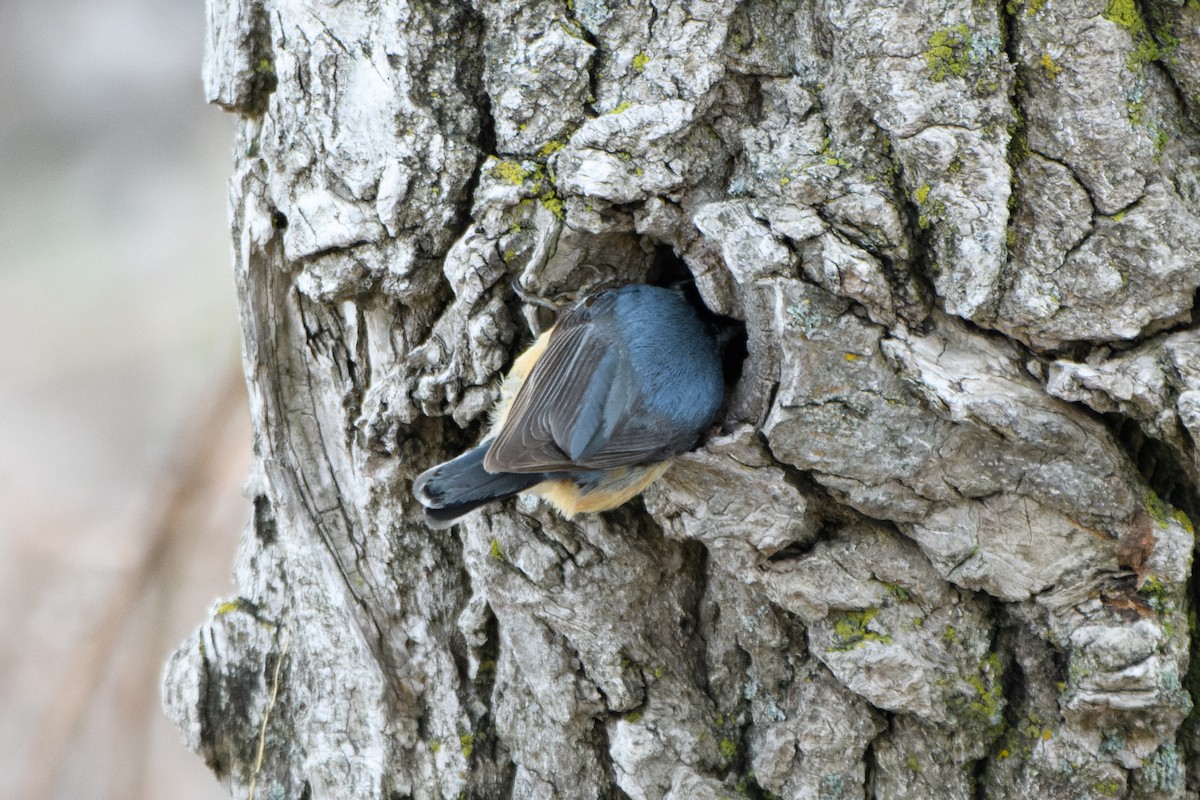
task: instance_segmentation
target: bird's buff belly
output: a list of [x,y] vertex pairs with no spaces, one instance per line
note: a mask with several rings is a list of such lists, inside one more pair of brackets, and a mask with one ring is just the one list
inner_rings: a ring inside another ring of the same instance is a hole
[[527,490],[544,498],[556,506],[566,518],[571,519],[575,513],[606,511],[620,506],[640,493],[661,476],[671,464],[667,461],[648,465],[638,465],[607,470],[598,483],[590,486],[582,485],[571,479],[561,479],[542,482]]

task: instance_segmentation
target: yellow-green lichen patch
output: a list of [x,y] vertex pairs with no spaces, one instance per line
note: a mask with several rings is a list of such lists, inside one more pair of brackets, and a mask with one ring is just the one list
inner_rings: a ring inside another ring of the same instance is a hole
[[563,201],[559,198],[555,192],[551,190],[541,195],[540,200],[541,204],[559,220],[564,219],[564,206]]
[[991,653],[980,662],[977,672],[968,679],[976,695],[968,700],[966,708],[968,715],[975,720],[998,732],[1003,723],[1003,715],[1004,701],[1001,681],[1002,677],[1002,667],[997,654]]
[[1146,511],[1157,524],[1164,525],[1168,524],[1168,519],[1165,505],[1159,496],[1152,490],[1148,489],[1143,497],[1143,504]]
[[527,174],[519,162],[508,160],[504,160],[499,162],[494,168],[494,174],[500,179],[506,183],[513,185],[521,185],[527,176]]
[[[909,602],[912,598],[911,594],[902,586],[898,584],[881,580],[880,582],[888,591],[893,598],[902,603]],[[844,355],[847,361],[857,361],[863,357],[858,354],[848,352]]]
[[969,62],[968,57],[971,43],[970,31],[964,23],[936,30],[930,36],[927,49],[924,54],[929,70],[931,79],[936,82],[944,80],[951,75],[961,77],[966,74]]
[[506,562],[507,560],[506,556],[498,539],[492,538],[489,549],[491,558],[500,562]]
[[820,152],[824,159],[824,164],[828,166],[836,166],[844,168],[851,166],[849,162],[840,156],[834,149],[830,137],[826,136],[823,140]]
[[550,140],[543,145],[538,151],[537,156],[540,159],[545,159],[549,157],[565,146],[562,142],[555,140]]
[[1041,58],[1040,63],[1047,77],[1052,81],[1056,80],[1063,69],[1048,53],[1044,53]]
[[721,755],[726,762],[731,761],[736,757],[738,749],[736,744],[731,738],[723,738],[719,744],[719,748]]
[[241,609],[241,600],[232,600],[220,603],[215,610],[215,615],[220,616],[234,612]]
[[869,628],[872,622],[881,610],[875,606],[861,611],[842,612],[836,615],[833,628],[833,641],[827,650],[831,652],[851,650],[871,642],[882,644],[893,644],[892,636]]
[[632,66],[634,70],[640,72],[645,69],[650,60],[649,56],[643,52],[640,52],[635,55],[632,61]]
[[1149,127],[1153,142],[1155,151],[1155,160],[1160,162],[1163,151],[1170,139],[1170,137],[1166,130],[1152,124]]
[[923,184],[914,191],[914,198],[918,204],[923,205],[926,201],[931,190],[931,187],[927,184]]
[[475,735],[472,733],[464,733],[459,738],[461,752],[464,758],[470,759],[473,754],[475,746]]
[[1135,0],[1111,0],[1103,14],[1104,18],[1130,31],[1137,31],[1145,27],[1136,6]]
[[1167,58],[1179,42],[1166,26],[1157,31],[1155,35],[1151,35],[1138,9],[1135,0],[1111,0],[1103,14],[1104,18],[1128,31],[1133,39],[1134,48],[1127,56],[1126,65],[1129,70],[1136,73],[1142,72],[1148,63]]
[[615,107],[610,113],[614,114],[618,114],[622,113],[632,107],[633,103],[630,101],[623,101]]

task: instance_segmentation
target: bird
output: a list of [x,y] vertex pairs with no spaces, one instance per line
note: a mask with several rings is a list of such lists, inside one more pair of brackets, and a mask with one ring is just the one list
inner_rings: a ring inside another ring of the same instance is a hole
[[526,491],[548,500],[565,517],[613,509],[634,498],[665,472],[672,458],[697,447],[706,431],[714,424],[726,398],[722,356],[727,337],[684,296],[683,289],[633,284],[592,293],[564,314],[519,357],[503,381],[488,433],[479,445],[420,474],[411,488],[430,528],[448,528],[466,514],[486,504]]

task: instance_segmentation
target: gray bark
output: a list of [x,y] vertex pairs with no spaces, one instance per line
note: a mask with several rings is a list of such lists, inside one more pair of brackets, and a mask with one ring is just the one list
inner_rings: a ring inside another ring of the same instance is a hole
[[[170,661],[165,690],[166,711],[236,797],[339,798],[1019,798],[1196,798],[1200,771],[1188,653],[1195,635],[1192,522],[1200,479],[1200,339],[1193,321],[1200,266],[1200,7],[1167,0],[883,1],[760,0],[302,4],[291,0],[209,0],[208,98],[240,116],[230,207],[257,459],[250,481],[255,510],[235,568],[242,595],[221,604]],[[747,321],[749,353],[721,435],[677,462],[641,502],[569,523],[529,498],[474,513],[452,533],[427,531],[408,489],[417,472],[475,442],[513,355],[554,318],[547,310],[606,282],[644,280],[658,247],[678,254],[715,310]]]

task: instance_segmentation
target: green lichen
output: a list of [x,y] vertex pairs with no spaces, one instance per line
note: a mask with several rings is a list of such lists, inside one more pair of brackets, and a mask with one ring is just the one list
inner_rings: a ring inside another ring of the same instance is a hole
[[1097,794],[1103,797],[1114,797],[1120,794],[1124,788],[1122,783],[1113,779],[1097,781],[1092,787],[1093,791]]
[[869,625],[879,613],[880,608],[872,607],[861,611],[843,612],[838,615],[834,625],[833,633],[835,642],[828,650],[829,652],[850,650],[863,646],[869,642],[876,642],[882,644],[892,644],[893,640],[889,635],[870,629]]
[[1145,26],[1137,9],[1135,0],[1110,0],[1108,7],[1103,14],[1104,18],[1130,31],[1144,30]]
[[643,713],[636,711],[627,712],[623,717],[623,719],[628,722],[634,724],[640,723],[643,718]]
[[968,28],[964,23],[936,30],[930,36],[928,42],[929,47],[924,53],[932,81],[941,82],[951,75],[960,77],[965,76],[969,65],[969,54],[971,46],[971,36]]
[[1190,535],[1195,535],[1195,529],[1192,522],[1186,513],[1182,510],[1176,509],[1173,515],[1175,519],[1186,531]]
[[543,145],[537,153],[537,157],[541,159],[545,159],[549,157],[565,146],[565,144],[556,140],[550,140]]
[[498,539],[493,538],[490,543],[490,555],[492,559],[502,563],[507,562],[506,556]]
[[1168,52],[1158,42],[1148,35],[1144,33],[1134,41],[1136,41],[1134,48],[1127,56],[1126,65],[1129,70],[1135,72],[1140,72],[1151,62],[1162,60]]
[[1153,787],[1163,792],[1172,792],[1178,789],[1183,783],[1184,773],[1182,761],[1178,750],[1174,743],[1165,743],[1151,757],[1144,762],[1143,771],[1143,779]]
[[506,183],[513,185],[521,185],[527,176],[527,174],[519,162],[508,160],[503,160],[493,168],[495,175]]
[[[899,602],[909,602],[912,598],[911,594],[902,586],[898,584],[884,581],[879,582],[888,590],[889,594]],[[847,361],[855,361],[861,358],[858,354],[850,353],[846,353],[845,357]]]
[[540,200],[541,204],[559,220],[564,219],[564,206],[563,202],[554,191],[550,191],[541,195]]
[[441,740],[434,738],[436,739],[431,740],[429,744],[430,750],[433,754],[437,754],[441,748]]
[[968,678],[968,682],[974,690],[975,696],[968,699],[966,709],[968,716],[998,733],[1003,723],[1004,698],[1001,682],[1003,670],[997,654],[991,653],[981,661],[975,674]]
[[1135,0],[1111,0],[1103,13],[1103,17],[1129,32],[1133,40],[1133,50],[1126,56],[1126,67],[1131,71],[1140,74],[1150,62],[1169,59],[1179,40],[1171,35],[1169,27],[1163,27],[1151,35],[1137,7]]
[[850,163],[839,155],[834,149],[832,145],[831,138],[827,136],[823,140],[820,152],[824,159],[825,165],[846,168],[851,167]]
[[583,42],[588,43],[581,24],[573,18],[559,17],[558,20],[560,28],[568,35]]
[[1163,584],[1161,580],[1158,576],[1150,575],[1144,580],[1142,584],[1137,590],[1138,594],[1148,599],[1152,607],[1158,608],[1170,600],[1170,593]]
[[925,202],[932,188],[927,184],[923,184],[914,191],[914,198],[919,205],[923,205]]
[[464,758],[469,759],[472,757],[475,747],[476,739],[474,733],[464,733],[459,738],[461,752]]
[[632,107],[633,103],[630,101],[623,101],[615,107],[610,113],[614,114],[618,114],[622,113]]
[[820,785],[818,790],[820,798],[832,800],[846,796],[846,789],[844,781],[841,775],[834,773],[828,773],[822,777]]
[[1160,161],[1163,152],[1170,138],[1166,130],[1151,124],[1150,129],[1152,136],[1155,152],[1155,160]]
[[242,605],[240,600],[233,600],[220,603],[215,610],[215,616],[222,616],[240,610]]
[[942,633],[942,638],[944,643],[948,645],[954,645],[957,641],[957,630],[952,626],[947,624]]
[[1134,93],[1136,94],[1127,99],[1127,116],[1131,125],[1138,126],[1144,123],[1145,102],[1139,91]]
[[1080,660],[1074,658],[1069,662],[1068,669],[1068,689],[1073,690],[1078,688],[1086,678],[1090,677],[1093,673],[1092,669]]
[[1162,500],[1152,489],[1148,489],[1143,496],[1143,505],[1146,511],[1156,523],[1165,526],[1168,522],[1166,507]]
[[640,52],[635,55],[632,61],[632,66],[635,71],[641,72],[650,61],[650,57],[643,52]]
[[1036,15],[1045,4],[1046,0],[1030,0],[1030,1],[1026,8],[1025,13],[1027,17]]
[[736,757],[738,750],[737,744],[730,738],[723,738],[719,744],[719,750],[723,759],[728,762],[733,760]]
[[1040,63],[1047,76],[1051,81],[1055,81],[1063,69],[1048,53],[1043,53]]
[[922,772],[922,765],[915,755],[910,754],[905,760],[904,766],[913,774]]
[[788,305],[785,309],[789,317],[789,327],[797,327],[803,330],[804,334],[810,337],[818,330],[825,326],[829,321],[819,308],[813,306],[810,299],[805,298],[801,303]]

